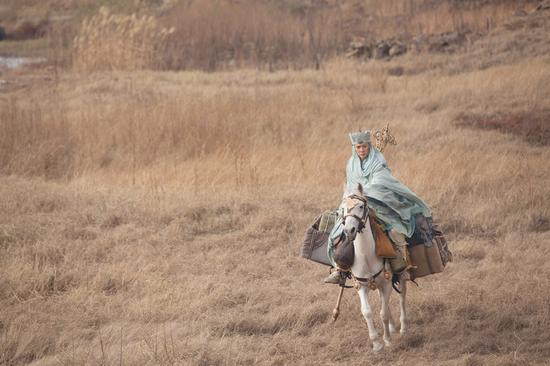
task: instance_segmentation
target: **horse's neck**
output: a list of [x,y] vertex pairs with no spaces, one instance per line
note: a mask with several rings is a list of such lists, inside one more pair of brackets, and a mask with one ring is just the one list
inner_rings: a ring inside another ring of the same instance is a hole
[[383,266],[383,261],[376,255],[375,248],[375,243],[368,220],[362,233],[358,233],[354,241],[355,259],[352,268],[354,275],[361,277],[367,277],[379,271]]

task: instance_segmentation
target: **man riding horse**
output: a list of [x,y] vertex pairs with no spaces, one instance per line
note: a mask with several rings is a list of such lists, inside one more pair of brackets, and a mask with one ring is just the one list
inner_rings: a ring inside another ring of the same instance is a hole
[[[431,220],[431,212],[425,203],[413,192],[393,176],[382,153],[372,145],[370,131],[350,133],[352,145],[352,154],[348,161],[346,171],[346,185],[344,197],[353,192],[359,183],[363,186],[369,209],[373,211],[379,221],[383,223],[385,229],[398,252],[404,257],[407,242],[414,235],[429,236],[429,233],[414,234],[425,229],[418,224],[420,218]],[[334,226],[330,235],[328,248],[330,260],[337,269],[337,266],[332,257],[334,240],[342,234],[342,223]],[[338,269],[325,279],[326,283],[340,284],[344,274]],[[344,201],[340,208],[343,209]]]

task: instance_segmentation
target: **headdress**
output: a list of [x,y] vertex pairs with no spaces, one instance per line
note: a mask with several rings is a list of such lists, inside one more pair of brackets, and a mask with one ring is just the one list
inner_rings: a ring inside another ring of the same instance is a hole
[[[397,144],[395,137],[390,133],[389,124],[387,124],[381,131],[377,130],[373,130],[372,133],[375,139],[375,148],[382,152],[388,143],[393,145]],[[371,131],[360,131],[358,132],[353,132],[349,134],[352,144],[352,145],[363,144],[367,143],[371,144]]]
[[370,131],[361,131],[361,130],[358,132],[353,132],[349,134],[352,144],[353,145],[362,144],[366,144],[366,143],[370,144],[371,141],[370,136]]

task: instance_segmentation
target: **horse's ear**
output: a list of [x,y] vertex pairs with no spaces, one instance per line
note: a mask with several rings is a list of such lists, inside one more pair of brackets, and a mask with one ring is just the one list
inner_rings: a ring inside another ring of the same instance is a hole
[[362,195],[363,197],[364,193],[363,187],[361,183],[358,183],[357,189],[360,194],[361,197]]

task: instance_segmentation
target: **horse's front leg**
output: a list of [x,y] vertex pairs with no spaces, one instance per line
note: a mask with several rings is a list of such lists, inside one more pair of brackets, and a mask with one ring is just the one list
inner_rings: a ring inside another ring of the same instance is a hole
[[390,281],[385,281],[379,288],[379,292],[381,301],[381,306],[380,315],[382,320],[384,332],[383,335],[384,342],[387,347],[391,346],[390,320],[393,328],[393,319],[392,319],[389,305],[392,288]]
[[406,333],[407,324],[406,303],[407,281],[408,280],[402,279],[401,278],[400,285],[400,289],[401,293],[400,294],[400,332],[402,335]]
[[361,287],[358,291],[361,303],[361,311],[367,323],[368,328],[369,336],[373,344],[373,348],[374,352],[379,352],[383,350],[384,344],[380,340],[380,338],[375,328],[373,319],[372,310],[368,301],[368,290],[365,286],[361,286]]

